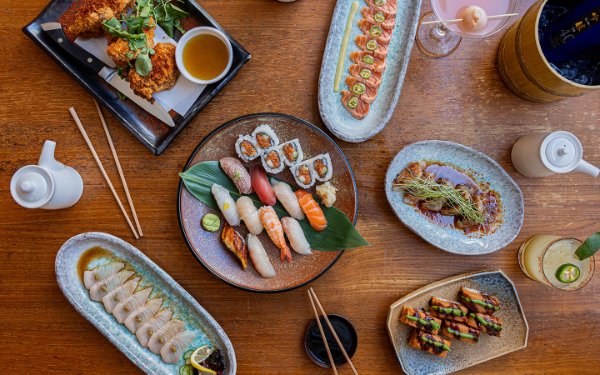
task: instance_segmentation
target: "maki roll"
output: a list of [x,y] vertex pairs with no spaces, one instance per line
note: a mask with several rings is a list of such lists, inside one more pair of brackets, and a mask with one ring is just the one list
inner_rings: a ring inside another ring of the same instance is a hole
[[286,165],[290,167],[302,162],[304,156],[302,150],[301,145],[298,139],[294,139],[284,143],[279,146],[279,148],[283,156],[283,160]]
[[258,148],[257,144],[255,140],[252,136],[246,135],[240,135],[236,142],[235,146],[236,152],[239,158],[246,162],[253,160],[260,156],[260,152]]
[[264,168],[268,173],[275,174],[279,173],[283,170],[285,166],[281,152],[280,148],[273,147],[273,148],[266,150],[261,157],[261,161]]
[[310,161],[306,161],[299,164],[295,166],[291,170],[297,184],[301,187],[305,189],[309,188],[315,184],[316,180],[316,173],[312,167]]
[[331,179],[333,174],[333,169],[330,156],[326,153],[317,156],[307,161],[311,164],[312,168],[315,172],[315,178],[319,181],[325,182]]
[[256,145],[258,146],[259,152],[264,153],[264,151],[271,148],[279,145],[279,140],[277,136],[270,126],[266,124],[262,124],[256,128],[252,133],[252,137],[255,141]]

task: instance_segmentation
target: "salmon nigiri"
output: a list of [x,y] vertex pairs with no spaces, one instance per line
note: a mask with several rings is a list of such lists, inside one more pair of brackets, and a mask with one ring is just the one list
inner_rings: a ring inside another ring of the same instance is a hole
[[320,206],[315,200],[311,194],[303,190],[297,190],[295,193],[299,201],[300,206],[308,219],[311,227],[317,231],[324,231],[327,227],[327,221],[323,212]]
[[260,220],[268,235],[276,246],[280,249],[281,260],[284,261],[286,258],[290,263],[292,259],[290,250],[286,243],[283,230],[282,225],[276,213],[272,207],[268,206],[264,206],[259,209]]

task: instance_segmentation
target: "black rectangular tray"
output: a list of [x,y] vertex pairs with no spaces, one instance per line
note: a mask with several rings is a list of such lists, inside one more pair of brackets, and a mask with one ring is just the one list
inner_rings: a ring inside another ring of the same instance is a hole
[[61,16],[74,0],[53,0],[47,6],[32,22],[23,28],[23,32],[30,38],[101,103],[110,110],[129,131],[142,143],[156,155],[160,155],[183,129],[229,82],[252,56],[234,39],[194,0],[185,0],[186,10],[190,13],[191,21],[198,26],[209,26],[219,29],[229,38],[233,51],[233,62],[230,71],[223,79],[216,83],[208,85],[193,105],[184,116],[176,115],[174,119],[175,127],[171,128],[143,110],[130,100],[122,100],[118,98],[116,90],[109,85],[99,76],[92,74],[83,66],[56,44],[41,28],[41,24],[48,22],[57,22]]

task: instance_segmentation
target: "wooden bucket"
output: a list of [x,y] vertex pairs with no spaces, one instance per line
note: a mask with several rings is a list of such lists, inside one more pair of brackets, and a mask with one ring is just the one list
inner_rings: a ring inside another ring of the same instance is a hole
[[600,85],[595,86],[578,84],[563,77],[552,68],[543,54],[539,41],[538,26],[540,16],[547,0],[538,0],[525,14],[520,21],[514,24],[507,32],[502,39],[498,49],[497,56],[499,71],[504,82],[511,90],[524,99],[537,102],[549,102],[582,95],[600,89]]

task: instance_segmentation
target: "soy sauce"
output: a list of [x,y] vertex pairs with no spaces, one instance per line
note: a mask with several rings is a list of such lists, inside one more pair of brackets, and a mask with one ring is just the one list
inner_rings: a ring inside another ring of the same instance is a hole
[[[305,347],[309,356],[314,362],[323,367],[330,367],[330,363],[328,357],[316,320],[312,320],[307,329],[305,335]],[[329,314],[328,317],[332,325],[349,357],[353,356],[357,348],[357,335],[355,330],[351,323],[346,319],[338,315]],[[324,331],[335,365],[341,365],[347,362],[344,356],[328,326],[324,318],[321,316],[320,321]]]

